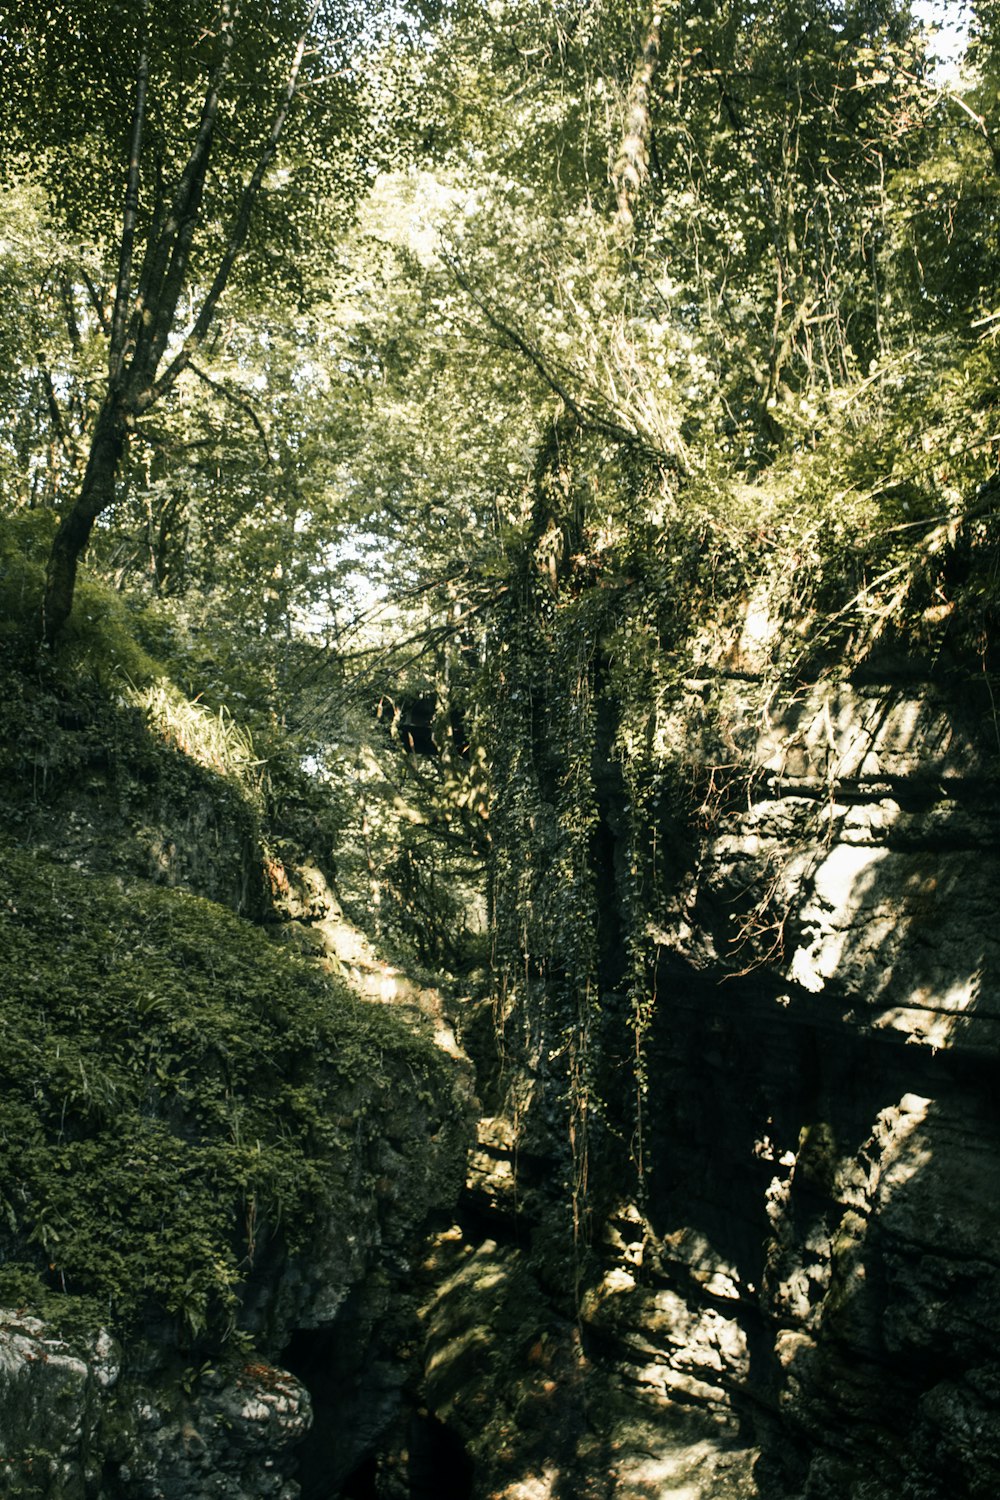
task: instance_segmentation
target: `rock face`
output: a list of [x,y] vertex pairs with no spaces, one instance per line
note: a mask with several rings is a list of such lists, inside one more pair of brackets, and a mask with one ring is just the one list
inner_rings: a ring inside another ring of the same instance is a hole
[[[409,1094],[402,1078],[390,1106],[357,1134],[349,1221],[318,1221],[300,1253],[273,1263],[264,1256],[246,1287],[241,1320],[270,1355],[222,1355],[187,1367],[170,1328],[140,1330],[140,1345],[125,1352],[104,1332],[88,1338],[64,1338],[39,1318],[0,1310],[0,1493],[30,1500],[296,1500],[302,1463],[311,1484],[321,1472],[324,1487],[307,1492],[333,1495],[396,1415],[403,1377],[390,1367],[397,1345],[412,1335],[413,1306],[406,1284],[428,1215],[450,1212],[460,1185],[466,1103]],[[314,1438],[312,1384],[328,1408]],[[451,1121],[440,1118],[442,1106],[456,1110]]]
[[634,1309],[647,1318],[641,1328],[631,1325],[632,1347],[624,1359],[609,1358],[593,1334],[597,1317],[591,1300],[577,1320],[556,1309],[552,1295],[533,1268],[530,1250],[488,1239],[474,1248],[466,1242],[453,1258],[423,1311],[425,1332],[423,1398],[472,1461],[463,1495],[483,1500],[633,1500],[664,1495],[740,1500],[755,1494],[750,1471],[751,1455],[728,1411],[684,1410],[651,1383],[642,1388],[641,1369],[656,1364],[656,1342],[665,1327],[656,1321],[650,1304]]
[[312,1419],[308,1393],[295,1378],[256,1359],[228,1376],[206,1371],[192,1384],[146,1385],[122,1374],[121,1351],[105,1332],[86,1340],[64,1341],[36,1317],[0,1312],[0,1438],[3,1448],[3,1494],[59,1500],[128,1496],[141,1500],[197,1500],[201,1495],[236,1500],[249,1496],[293,1500],[299,1488],[287,1479],[288,1449],[302,1439]]
[[313,1417],[308,1393],[292,1375],[254,1359],[228,1378],[205,1374],[192,1392],[179,1395],[175,1387],[162,1391],[131,1388],[115,1414],[124,1427],[105,1465],[103,1494],[146,1500],[185,1500],[189,1497],[216,1496],[223,1500],[242,1500],[246,1495],[268,1500],[295,1500],[299,1486],[289,1478],[294,1449],[307,1432]]
[[762,1450],[755,1476],[763,1494],[823,1500],[985,1496],[1000,1486],[1000,1254],[1000,1128],[994,1083],[1000,1037],[997,800],[993,722],[929,686],[889,682],[817,687],[771,723],[756,745],[743,801],[722,809],[681,884],[675,923],[664,934],[650,1062],[648,1201],[642,1221],[607,1228],[609,1263],[584,1315],[610,1358],[642,1385],[705,1407],[742,1413]]
[[[240,787],[152,733],[151,721],[101,691],[39,686],[3,665],[8,712],[0,737],[1,957],[4,1043],[0,1167],[0,1275],[9,1310],[0,1312],[0,1493],[25,1500],[292,1500],[303,1490],[329,1500],[393,1420],[406,1365],[396,1351],[411,1336],[415,1306],[407,1283],[431,1222],[453,1215],[474,1117],[467,1069],[430,997],[364,951],[375,989],[328,942],[308,950],[342,979],[327,979],[225,909],[265,918],[276,936],[282,914],[318,929],[331,899],[318,867],[299,871],[296,888],[263,843],[259,805]],[[73,1047],[83,1091],[63,1091],[57,1069]],[[179,1298],[165,1291],[168,1251],[180,1246]],[[45,1229],[47,1194],[65,1186],[53,1234]],[[273,1144],[273,1193],[254,1176]],[[233,1294],[197,1299],[200,1278]],[[112,1317],[122,1347],[95,1324]],[[265,879],[285,897],[280,912],[268,898]],[[229,1171],[245,1140],[247,1164]],[[116,1170],[110,1187],[95,1163]],[[68,1164],[85,1145],[86,1167]],[[142,1214],[160,1192],[148,1225]]]
[[[326,1488],[311,1493],[333,1494],[394,1419],[402,1382],[386,1361],[412,1332],[412,1304],[407,1294],[408,1256],[420,1245],[422,1220],[436,1210],[448,1212],[457,1190],[455,1142],[430,1141],[421,1103],[407,1113],[405,1097],[385,1124],[386,1141],[359,1161],[355,1217],[350,1225],[319,1224],[304,1254],[255,1278],[244,1321],[257,1327],[258,1340],[275,1350],[274,1362],[257,1354],[235,1362],[232,1355],[188,1369],[165,1329],[147,1351],[148,1371],[103,1332],[89,1338],[64,1338],[41,1320],[12,1310],[0,1312],[0,1493],[30,1500],[296,1500],[303,1459],[308,1474],[320,1466]],[[307,1384],[313,1384],[337,1418],[309,1447],[314,1407]],[[281,1366],[285,1359],[302,1369],[303,1380]],[[409,1143],[392,1136],[395,1130],[412,1132]]]
[[90,1457],[95,1434],[120,1374],[120,1353],[105,1333],[75,1348],[54,1334],[40,1319],[0,1310],[0,1492],[11,1495],[47,1495],[74,1500],[91,1492],[99,1468]]
[[746,672],[717,680],[709,711],[737,728],[745,774],[683,847],[674,847],[676,905],[658,933],[657,1005],[648,1040],[644,1196],[628,1169],[596,1186],[604,1201],[590,1259],[554,1249],[553,1207],[566,1197],[566,1156],[544,1109],[544,1057],[507,1097],[533,1101],[527,1125],[493,1096],[469,1165],[466,1234],[439,1248],[435,1282],[425,1302],[422,1399],[475,1460],[464,1494],[480,1500],[630,1500],[671,1495],[690,1500],[964,1500],[1000,1490],[1000,1115],[997,1110],[1000,824],[995,763],[997,733],[987,705],[904,676],[817,685],[759,719],[760,688]]
[[[660,955],[648,1050],[644,1194],[628,1170],[599,1177],[593,1242],[574,1257],[566,1237],[567,1159],[547,1097],[544,1056],[531,1077],[481,1078],[485,1107],[457,1224],[439,1232],[421,1266],[417,1254],[428,1213],[452,1215],[470,1092],[459,1063],[447,1134],[440,1102],[421,1099],[402,1074],[347,1168],[352,1214],[315,1227],[301,1256],[254,1270],[243,1315],[264,1354],[227,1369],[139,1371],[105,1335],[78,1344],[13,1311],[0,1319],[0,1489],[35,1500],[327,1500],[338,1494],[398,1500],[992,1500],[1000,1486],[1000,1120],[997,1104],[1000,844],[996,725],[985,703],[900,674],[817,685],[763,716],[750,672],[696,687],[700,705],[733,727],[745,774],[673,851],[675,904],[654,936]],[[297,940],[454,1055],[454,1041],[431,993],[408,987],[345,929],[317,881],[295,910]],[[465,1043],[485,1056],[492,1022],[470,1012]],[[605,899],[624,903],[623,873],[611,859]],[[355,1118],[349,1090],[335,1108]],[[607,816],[609,849],[622,830]]]

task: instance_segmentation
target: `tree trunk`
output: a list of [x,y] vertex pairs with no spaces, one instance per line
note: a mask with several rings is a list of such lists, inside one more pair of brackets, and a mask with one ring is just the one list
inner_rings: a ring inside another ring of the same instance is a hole
[[637,60],[627,101],[624,135],[611,174],[616,204],[615,225],[620,238],[625,241],[630,239],[634,230],[633,207],[648,178],[652,132],[651,110],[653,87],[659,64],[661,37],[661,15],[653,14],[645,31],[642,50]]
[[43,632],[45,641],[50,645],[54,643],[68,618],[72,608],[78,562],[86,548],[96,518],[113,503],[115,478],[126,440],[126,423],[120,400],[114,395],[109,395],[99,415],[80,492],[75,502],[63,518],[54,538],[47,568],[43,613]]

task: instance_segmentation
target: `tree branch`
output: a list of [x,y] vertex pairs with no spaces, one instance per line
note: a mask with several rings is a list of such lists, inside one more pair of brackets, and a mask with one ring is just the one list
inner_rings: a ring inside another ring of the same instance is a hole
[[63,270],[59,279],[60,290],[65,316],[67,332],[74,353],[79,353],[81,346],[81,337],[74,304],[73,291],[68,271]]
[[942,91],[942,97],[957,105],[975,125],[986,144],[991,156],[993,166],[996,173],[1000,176],[1000,148],[995,141],[987,125],[985,117],[975,112],[960,96],[949,90]]
[[634,233],[634,203],[649,177],[652,134],[651,105],[652,90],[659,63],[661,16],[654,13],[647,29],[641,54],[637,62],[628,96],[625,131],[618,155],[610,173],[616,201],[615,227],[622,240],[628,241]]
[[189,367],[193,375],[247,415],[258,433],[264,452],[266,466],[271,466],[274,461],[270,450],[266,432],[251,403],[247,400],[229,389],[226,385],[210,376],[192,361],[189,361]]
[[240,13],[239,0],[223,1],[220,33],[223,51],[209,81],[195,142],[179,182],[171,212],[162,230],[156,263],[149,291],[152,330],[145,358],[138,362],[137,410],[145,410],[156,398],[151,388],[166,349],[186,275],[216,125],[223,86],[231,66],[235,35],[235,25]]
[[254,208],[267,171],[273,160],[292,105],[298,90],[300,73],[309,33],[319,8],[319,0],[315,0],[310,10],[290,68],[284,95],[279,105],[256,167],[244,190],[238,213],[216,273],[194,325],[177,355],[149,392],[144,404],[149,405],[171,388],[195,355],[209,329],[219,301],[224,292],[234,265],[245,244]]
[[79,459],[78,449],[67,429],[57,402],[51,371],[42,364],[41,372],[46,394],[46,400],[52,425],[61,446],[67,458],[75,465]]
[[86,287],[93,310],[103,333],[110,337],[111,327],[104,308],[104,299],[100,289],[95,284],[85,268],[81,267],[79,272]]
[[573,395],[553,365],[534,344],[496,312],[477,289],[456,258],[443,251],[442,256],[457,281],[496,332],[529,361],[546,384],[576,418],[581,427],[600,433],[614,441],[630,447],[661,463],[668,459],[674,466],[682,467],[679,456],[648,444],[637,431],[628,428],[596,408],[593,403]]
[[121,378],[129,316],[129,306],[136,225],[138,214],[141,149],[144,129],[150,65],[149,26],[150,0],[142,0],[140,50],[136,76],[136,93],[130,140],[129,164],[127,176],[116,292],[110,332],[109,351],[109,381],[116,388]]

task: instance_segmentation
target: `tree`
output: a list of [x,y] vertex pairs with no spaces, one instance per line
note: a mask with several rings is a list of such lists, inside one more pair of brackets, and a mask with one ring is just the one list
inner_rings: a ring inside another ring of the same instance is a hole
[[[97,520],[112,504],[123,455],[135,428],[196,364],[226,292],[242,276],[243,288],[293,282],[305,230],[314,227],[321,207],[336,221],[365,178],[369,143],[360,127],[360,84],[351,59],[364,39],[374,40],[372,15],[316,0],[273,6],[265,0],[222,0],[206,22],[200,7],[144,0],[136,7],[100,0],[84,12],[70,1],[44,6],[27,2],[8,6],[0,19],[0,35],[20,105],[6,104],[14,172],[44,181],[55,212],[72,231],[97,239],[116,253],[113,292],[94,287],[92,303],[107,342],[107,371],[77,496],[62,517],[49,561],[44,606],[44,636],[54,642],[71,610],[77,565]],[[121,181],[120,194],[107,191],[108,179]],[[280,146],[286,165],[275,169]]]

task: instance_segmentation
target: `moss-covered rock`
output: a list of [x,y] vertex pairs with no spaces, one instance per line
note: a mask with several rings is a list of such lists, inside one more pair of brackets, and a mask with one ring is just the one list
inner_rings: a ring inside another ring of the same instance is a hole
[[[175,1494],[193,1500],[239,1449],[251,1448],[260,1460],[259,1480],[240,1480],[232,1494],[286,1494],[277,1456],[308,1426],[308,1401],[295,1383],[279,1413],[255,1387],[257,1365],[268,1370],[296,1329],[330,1327],[348,1298],[374,1271],[390,1280],[403,1274],[429,1212],[452,1205],[463,1180],[468,1105],[454,1089],[452,1062],[422,1033],[400,1023],[389,1009],[357,1001],[317,968],[272,942],[261,929],[196,896],[60,866],[6,842],[0,850],[0,970],[4,975],[0,1073],[0,1301],[18,1309],[0,1360],[0,1424],[12,1493],[63,1500],[92,1495]],[[126,1375],[116,1389],[100,1378],[96,1347],[108,1346],[108,1328],[126,1350]],[[94,1478],[110,1464],[115,1484]]]
[[357,1003],[330,979],[219,907],[185,893],[124,883],[49,863],[7,844],[0,901],[0,960],[4,973],[0,1179],[3,1210],[1,1286],[31,1301],[30,1276],[47,1311],[53,1298],[90,1297],[119,1328],[162,1314],[182,1337],[216,1340],[238,1321],[249,1286],[255,1324],[261,1327],[259,1268],[294,1262],[322,1224],[326,1236],[358,1218],[355,1194],[399,1170],[402,1179],[379,1196],[381,1217],[411,1225],[427,1204],[409,1201],[433,1174],[421,1155],[431,1152],[453,1186],[460,1169],[460,1122],[444,1057],[382,1009]]
[[[0,1309],[0,1446],[0,1490],[30,1500],[292,1499],[293,1452],[311,1422],[309,1392],[278,1363],[298,1332],[339,1345],[345,1380],[354,1380],[373,1356],[355,1344],[360,1306],[368,1345],[406,1319],[399,1287],[434,1209],[450,1211],[463,1181],[469,1094],[429,1024],[357,998],[317,962],[270,940],[282,913],[272,899],[289,835],[300,858],[302,825],[322,840],[329,823],[326,793],[308,786],[294,745],[273,732],[269,761],[223,703],[202,700],[168,631],[98,583],[81,580],[73,620],[54,654],[39,646],[36,614],[51,517],[35,514],[0,523],[0,1067]],[[342,1445],[345,1472],[360,1456],[353,1438]],[[284,828],[280,810],[294,801],[299,822]]]
[[100,1462],[94,1463],[94,1450],[106,1400],[120,1379],[120,1351],[104,1331],[88,1339],[64,1340],[42,1321],[20,1312],[0,1311],[0,1492],[11,1497],[51,1496],[53,1500],[80,1500],[92,1493]]

